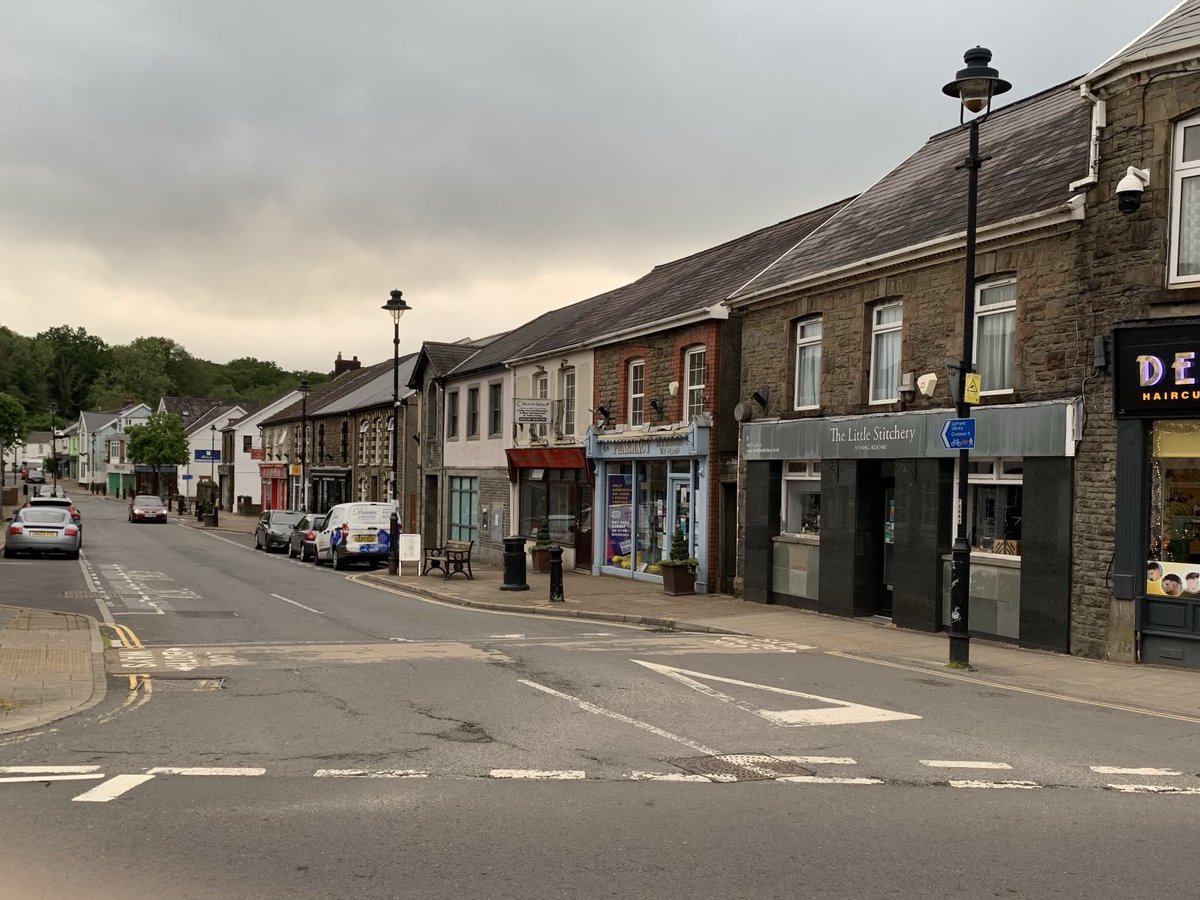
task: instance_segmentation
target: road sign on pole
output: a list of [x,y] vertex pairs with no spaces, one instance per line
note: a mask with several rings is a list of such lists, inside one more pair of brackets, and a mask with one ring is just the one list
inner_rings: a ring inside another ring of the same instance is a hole
[[974,449],[975,437],[975,426],[976,420],[972,418],[958,418],[946,420],[941,430],[941,440],[945,448],[952,450]]

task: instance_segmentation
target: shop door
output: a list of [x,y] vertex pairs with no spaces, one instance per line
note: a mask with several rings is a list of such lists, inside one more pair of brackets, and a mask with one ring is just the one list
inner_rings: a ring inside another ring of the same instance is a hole
[[895,498],[895,477],[882,477],[881,482],[882,505],[880,510],[882,527],[881,542],[881,564],[880,569],[881,577],[876,596],[876,614],[891,618],[893,592],[892,575],[896,517]]
[[695,556],[692,511],[692,488],[690,474],[673,474],[669,477],[668,500],[668,527],[666,533],[666,546],[668,555],[676,528],[681,531],[687,544],[689,556]]
[[577,514],[574,537],[575,565],[576,569],[590,569],[593,561],[593,549],[592,542],[593,538],[592,493],[591,488],[586,482],[577,486]]

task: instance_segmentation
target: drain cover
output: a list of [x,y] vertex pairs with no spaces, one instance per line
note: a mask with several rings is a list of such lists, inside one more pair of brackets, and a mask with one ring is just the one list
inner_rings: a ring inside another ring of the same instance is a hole
[[665,760],[688,773],[706,776],[718,781],[752,781],[771,780],[779,777],[797,775],[812,775],[812,770],[794,762],[762,754],[723,754]]

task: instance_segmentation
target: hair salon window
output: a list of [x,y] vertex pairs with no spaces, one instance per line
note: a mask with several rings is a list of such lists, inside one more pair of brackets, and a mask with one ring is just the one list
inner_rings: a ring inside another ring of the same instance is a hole
[[1146,588],[1149,593],[1175,595],[1200,592],[1200,420],[1163,420],[1154,422],[1151,429],[1149,502],[1150,518],[1148,578]]
[[902,306],[901,302],[890,302],[872,308],[872,334],[869,403],[890,403],[898,399],[901,346]]
[[1019,556],[1021,552],[1021,542],[1023,461],[1019,459],[992,459],[971,457],[969,462],[968,493],[968,538],[973,549],[977,551]]
[[692,418],[704,414],[704,398],[706,367],[706,349],[702,346],[692,348],[687,351],[685,358],[686,385],[685,394],[685,420],[690,422]]
[[783,480],[781,520],[783,533],[814,536],[820,532],[820,472],[821,462],[817,460],[800,461],[789,461],[785,463]]
[[645,376],[645,365],[644,360],[639,359],[630,362],[628,369],[628,393],[629,397],[628,414],[628,424],[633,425],[640,425],[644,424]]
[[1013,365],[1015,341],[1016,306],[1016,281],[1011,279],[977,286],[975,308],[975,364],[980,376],[980,393],[985,394],[1008,393],[1013,389]]
[[1171,202],[1171,240],[1169,274],[1169,284],[1184,285],[1200,283],[1200,115],[1176,123],[1175,128],[1172,165]]
[[822,321],[820,317],[803,320],[796,323],[795,380],[794,409],[811,409],[819,407],[821,364]]

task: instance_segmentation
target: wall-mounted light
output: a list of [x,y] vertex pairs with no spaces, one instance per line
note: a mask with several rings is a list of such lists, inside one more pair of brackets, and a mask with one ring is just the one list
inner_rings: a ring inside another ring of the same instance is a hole
[[904,404],[909,404],[914,401],[916,394],[916,386],[914,382],[914,373],[908,372],[902,376],[898,391],[900,399]]
[[540,364],[535,367],[534,374],[539,376],[546,374],[546,368]]
[[768,385],[761,386],[752,393],[752,399],[765,411],[768,407],[770,390]]

